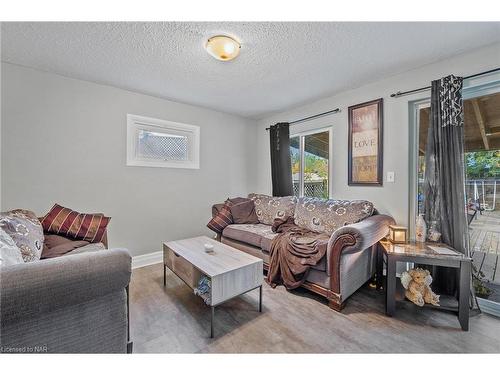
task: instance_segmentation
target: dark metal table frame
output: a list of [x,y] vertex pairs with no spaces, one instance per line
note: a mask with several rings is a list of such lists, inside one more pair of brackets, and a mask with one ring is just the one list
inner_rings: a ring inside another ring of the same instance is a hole
[[262,310],[262,285],[259,286],[251,289],[250,289],[231,298],[225,301],[215,305],[210,306],[211,308],[211,315],[210,334],[210,338],[214,338],[214,329],[215,311],[215,307],[216,307],[228,301],[233,298],[240,296],[256,289],[259,289],[259,311],[261,314]]
[[435,266],[441,266],[459,269],[458,314],[458,319],[463,331],[468,331],[469,327],[469,305],[470,289],[471,267],[471,259],[466,257],[460,258],[455,257],[445,258],[437,258],[427,257],[423,255],[418,256],[409,254],[388,252],[382,244],[378,244],[377,275],[377,289],[382,285],[380,283],[383,277],[383,266],[384,260],[386,265],[386,315],[391,316],[395,315],[396,305],[396,290],[397,282],[396,267],[398,262],[404,262]]
[[[262,312],[262,283],[261,285],[250,289],[245,291],[226,300],[218,304],[210,306],[211,310],[210,336],[210,338],[214,338],[214,327],[215,311],[215,307],[216,307],[228,301],[233,298],[240,296],[256,289],[259,289],[259,312]],[[166,271],[168,267],[164,262],[163,277],[163,283],[165,287],[166,285]],[[174,271],[170,270],[173,274],[177,276]],[[178,279],[182,280],[183,282],[185,281],[180,278]]]

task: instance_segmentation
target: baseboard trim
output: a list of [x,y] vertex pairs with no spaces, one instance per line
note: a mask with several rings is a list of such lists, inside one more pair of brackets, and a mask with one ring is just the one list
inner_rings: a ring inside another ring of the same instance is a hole
[[155,264],[162,263],[163,259],[163,253],[162,251],[159,251],[146,254],[145,254],[132,257],[132,269],[140,268],[143,267]]

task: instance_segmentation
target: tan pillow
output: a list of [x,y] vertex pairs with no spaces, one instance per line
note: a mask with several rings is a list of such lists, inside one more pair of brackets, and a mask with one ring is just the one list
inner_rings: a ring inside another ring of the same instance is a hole
[[256,214],[260,223],[270,225],[272,225],[275,218],[285,219],[284,218],[293,216],[297,199],[295,196],[279,197],[274,197],[266,195],[252,193],[247,197],[254,201]]
[[373,214],[374,208],[371,202],[364,200],[338,200],[303,197],[298,199],[297,205],[295,211],[294,221],[296,225],[320,233],[326,233],[330,235],[336,230],[343,226],[356,223],[365,219]]

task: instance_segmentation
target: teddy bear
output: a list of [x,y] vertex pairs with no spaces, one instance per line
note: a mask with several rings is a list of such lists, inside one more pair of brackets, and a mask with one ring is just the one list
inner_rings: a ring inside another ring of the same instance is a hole
[[432,282],[432,278],[429,271],[420,268],[416,268],[403,273],[401,277],[401,281],[405,289],[405,294],[406,298],[418,306],[422,306],[426,303],[439,306],[439,300],[440,296],[435,294],[431,289],[430,285]]

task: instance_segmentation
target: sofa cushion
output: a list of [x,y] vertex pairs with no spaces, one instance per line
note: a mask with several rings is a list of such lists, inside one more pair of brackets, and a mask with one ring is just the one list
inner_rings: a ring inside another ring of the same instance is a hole
[[17,264],[24,263],[20,250],[15,243],[11,237],[0,227],[0,266],[7,266]]
[[303,197],[298,199],[295,209],[294,221],[296,225],[317,232],[331,234],[340,227],[361,221],[373,214],[374,208],[371,202],[364,200],[328,200],[317,198]]
[[69,238],[94,242],[102,242],[108,223],[112,219],[101,214],[90,214],[80,213],[65,207],[55,204],[47,214],[43,218],[41,222],[45,232],[64,236]]
[[269,253],[271,246],[272,241],[278,234],[271,231],[267,231],[263,233],[262,234],[261,243],[260,247],[261,247],[263,251]]
[[[267,256],[269,253],[272,241],[278,234],[271,231],[271,226],[261,224],[247,225],[233,224],[226,227],[223,233],[223,236],[240,242],[260,248]],[[326,256],[325,256],[316,264],[310,268],[320,271],[326,271]]]
[[252,193],[247,197],[254,201],[256,213],[260,223],[263,224],[272,225],[275,218],[280,218],[282,219],[293,216],[296,202],[296,196],[278,197],[274,197],[266,195]]
[[270,225],[260,224],[233,224],[226,227],[223,232],[223,236],[255,246],[261,248],[263,238],[273,238],[276,234],[272,232]]
[[12,239],[20,250],[24,262],[39,261],[43,247],[44,237],[42,226],[36,215],[30,211],[20,209],[16,209],[8,212],[0,213],[0,226]]

